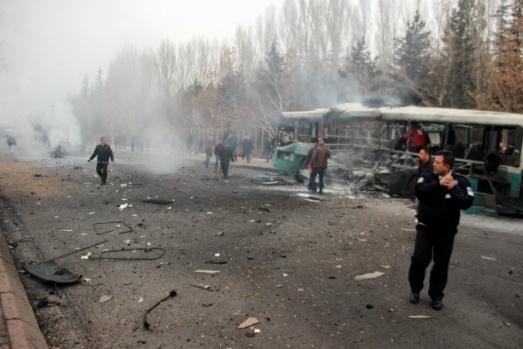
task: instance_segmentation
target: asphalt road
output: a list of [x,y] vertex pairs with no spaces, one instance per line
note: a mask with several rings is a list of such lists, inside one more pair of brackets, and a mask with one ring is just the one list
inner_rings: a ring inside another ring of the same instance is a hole
[[[387,198],[380,194],[358,195],[341,188],[329,187],[321,201],[311,200],[302,185],[265,185],[257,175],[263,172],[256,168],[232,165],[228,182],[193,160],[116,151],[116,164],[109,175],[108,186],[98,186],[93,164],[78,156],[57,160],[17,161],[2,155],[0,171],[2,226],[19,265],[41,262],[105,239],[99,246],[56,260],[59,265],[82,277],[79,283],[63,287],[45,284],[26,274],[20,274],[48,345],[58,348],[428,348],[520,348],[523,341],[523,273],[521,220],[465,215],[456,240],[443,311],[431,310],[429,298],[424,291],[419,305],[408,303],[409,288],[406,277],[414,242],[413,211],[404,206],[402,200]],[[159,304],[146,318],[150,330],[143,326],[145,312],[172,291],[178,293]],[[385,274],[375,279],[356,282],[356,276],[377,271]],[[259,322],[251,328],[238,329],[238,324],[254,316]],[[175,200],[167,205],[144,203],[144,199]],[[215,274],[199,273],[195,270],[219,271]],[[410,319],[415,315],[424,315],[427,319]],[[133,232],[124,232],[124,222]],[[107,256],[127,259],[99,259]]]

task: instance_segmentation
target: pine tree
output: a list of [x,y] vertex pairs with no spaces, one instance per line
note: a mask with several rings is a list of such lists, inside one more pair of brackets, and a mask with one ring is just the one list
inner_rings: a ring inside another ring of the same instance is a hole
[[425,23],[421,18],[420,13],[416,11],[413,21],[408,23],[406,32],[404,37],[395,38],[395,52],[393,74],[392,79],[400,85],[398,89],[400,97],[404,103],[417,105],[422,104],[429,104],[428,100],[430,99],[428,90],[432,84],[430,80],[430,31],[425,30]]
[[486,90],[476,95],[476,100],[480,109],[492,110],[510,112],[523,113],[523,15],[522,10],[523,4],[523,0],[516,0],[512,2],[509,12],[506,7],[501,7],[498,13],[498,30],[495,35],[494,48],[494,54],[489,63],[489,73]]
[[458,108],[473,108],[475,104],[472,94],[476,89],[476,72],[479,65],[479,61],[477,53],[478,48],[474,45],[479,41],[477,36],[481,34],[477,31],[479,19],[476,15],[475,8],[476,4],[476,0],[459,0],[457,8],[453,10],[443,40],[445,46],[443,59],[448,62],[448,67],[445,79],[445,93],[442,106]]
[[372,58],[371,54],[367,46],[365,36],[362,39],[357,41],[356,45],[352,49],[351,55],[346,57],[346,63],[345,68],[339,71],[339,75],[344,78],[348,79],[351,84],[355,87],[361,95],[365,96],[377,92],[378,88],[378,84],[377,80],[380,74],[376,64],[376,58]]

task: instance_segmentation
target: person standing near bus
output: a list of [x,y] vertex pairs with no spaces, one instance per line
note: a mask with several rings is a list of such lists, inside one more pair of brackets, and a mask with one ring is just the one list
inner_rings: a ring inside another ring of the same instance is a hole
[[413,120],[410,124],[411,130],[403,136],[403,140],[408,141],[408,148],[409,152],[418,153],[423,147],[427,146],[430,142],[429,138],[426,132],[422,129],[420,124]]
[[92,155],[88,160],[89,162],[97,156],[97,164],[96,171],[101,179],[101,185],[106,185],[107,173],[109,162],[109,158],[114,164],[114,156],[110,146],[107,143],[106,137],[101,137],[101,144],[97,145]]
[[232,150],[229,145],[228,141],[224,141],[221,149],[219,153],[220,160],[221,162],[221,166],[223,174],[223,178],[224,180],[228,179],[228,170],[230,162],[233,161],[234,163],[234,156]]
[[467,178],[463,176],[453,172],[454,157],[450,151],[438,151],[435,156],[432,173],[422,172],[415,186],[415,192],[419,202],[417,218],[415,247],[411,260],[408,277],[411,290],[410,303],[418,304],[423,286],[426,270],[432,259],[434,263],[430,273],[430,283],[428,293],[432,301],[432,308],[440,311],[443,307],[442,300],[444,296],[444,290],[447,285],[449,264],[460,218],[460,210],[465,210],[472,206],[474,194]]
[[238,143],[236,139],[232,134],[233,133],[229,133],[227,140],[227,142],[232,153],[233,153],[234,161],[237,161],[237,157],[236,153],[237,143]]
[[248,134],[242,142],[242,147],[247,164],[251,163],[252,153],[254,146],[252,140],[251,140],[249,135]]
[[309,164],[313,169],[310,181],[313,191],[316,191],[316,184],[315,180],[317,174],[319,177],[319,194],[323,194],[324,182],[324,175],[327,168],[327,161],[330,156],[330,152],[325,146],[324,140],[320,140],[314,150],[311,160]]
[[[313,153],[317,146],[319,141],[323,139],[320,137],[316,137],[318,138],[313,138],[310,142],[315,143],[313,147],[308,151],[307,160],[306,159],[307,166],[312,166],[310,165]],[[308,191],[309,190],[315,192],[317,191],[316,186],[315,177],[313,178],[312,176],[314,172],[309,170],[310,177],[309,175]]]

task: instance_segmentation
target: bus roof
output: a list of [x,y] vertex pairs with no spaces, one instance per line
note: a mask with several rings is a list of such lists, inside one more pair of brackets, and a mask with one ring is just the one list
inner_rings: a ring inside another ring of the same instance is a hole
[[331,109],[340,117],[377,117],[381,115],[379,109],[365,106],[359,103],[342,103],[344,104],[339,104]]
[[500,112],[462,109],[440,108],[421,107],[417,106],[372,108],[364,106],[358,103],[347,103],[343,104],[338,104],[330,110],[339,118],[378,118],[382,120],[400,120],[425,122],[458,123],[484,125],[523,126],[523,114],[508,113]]
[[384,107],[380,108],[381,120],[395,120],[400,119],[417,121],[422,122],[440,122],[445,123],[449,122],[456,123],[487,125],[492,124],[509,126],[507,125],[517,126],[515,125],[523,126],[523,114],[508,113],[488,111],[460,109],[419,107],[415,106],[409,106],[405,107]]
[[280,113],[280,117],[282,116],[286,118],[315,118],[313,117],[321,118],[331,109],[325,108],[319,108],[314,110],[302,111],[282,112]]

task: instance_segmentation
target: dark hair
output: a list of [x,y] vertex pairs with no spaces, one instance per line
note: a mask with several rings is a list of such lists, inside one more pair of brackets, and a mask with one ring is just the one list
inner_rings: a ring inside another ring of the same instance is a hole
[[107,137],[103,136],[102,136],[100,140],[101,141],[105,138]]
[[422,151],[422,150],[428,154],[431,155],[431,153],[430,149],[426,146],[423,147],[419,150]]
[[455,159],[453,154],[450,151],[446,150],[440,150],[434,155],[437,156],[443,156],[443,163],[446,165],[450,165],[448,166],[452,169],[453,168]]

